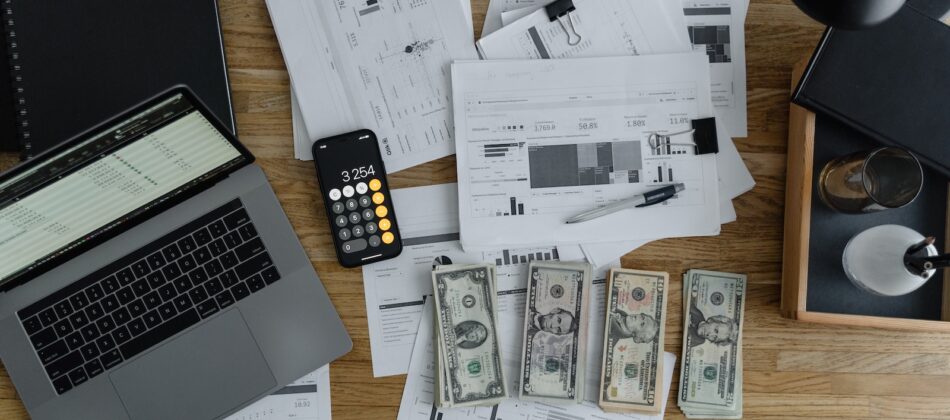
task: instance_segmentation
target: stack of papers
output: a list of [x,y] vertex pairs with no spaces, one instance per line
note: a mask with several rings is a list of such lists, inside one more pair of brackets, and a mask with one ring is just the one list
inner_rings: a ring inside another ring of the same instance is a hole
[[[747,137],[746,79],[744,25],[750,0],[728,0],[708,1],[686,0],[573,0],[576,10],[573,14],[575,29],[586,42],[571,48],[564,41],[566,37],[557,22],[551,22],[542,8],[551,0],[492,0],[478,46],[485,59],[513,58],[556,58],[654,54],[668,52],[682,52],[686,48],[706,53],[709,61],[713,102],[729,133],[734,137]],[[520,37],[531,42],[515,42]]]
[[389,172],[394,172],[454,153],[449,65],[456,60],[477,58],[472,30],[470,3],[457,1],[387,2],[278,1],[268,0],[267,4],[290,76],[299,110],[297,114],[303,121],[307,135],[295,140],[295,154],[298,159],[312,160],[311,145],[315,140],[364,128],[372,129],[380,140],[384,162]]
[[[690,78],[708,77],[710,89],[708,93],[713,105],[717,121],[720,150],[717,156],[719,184],[719,219],[721,223],[733,222],[736,217],[731,200],[750,190],[755,183],[730,139],[746,136],[746,113],[744,39],[744,22],[748,6],[748,0],[726,0],[714,2],[639,0],[574,0],[575,11],[570,14],[570,27],[549,18],[544,8],[548,1],[515,0],[492,0],[481,40],[477,44],[481,57],[490,60],[580,58],[642,55],[694,51],[704,55],[708,64],[708,75],[691,74]],[[564,256],[579,249],[573,245],[580,242],[579,253],[596,266],[617,258],[652,240],[647,230],[619,242],[592,232],[581,236],[555,228]],[[542,226],[555,219],[542,202],[546,200],[560,206],[564,201],[550,199],[554,196],[597,195],[596,188],[578,186],[572,189],[522,189],[521,193],[538,198],[541,204],[530,209],[547,217],[528,218]],[[585,86],[602,86],[605,79],[587,74],[576,80],[559,83],[559,87],[569,84],[578,92],[583,92]],[[549,130],[539,137],[536,133],[523,133],[525,137],[551,144],[558,136],[575,134]],[[463,243],[476,247],[490,246],[491,239],[474,237],[468,241],[468,230],[463,228]],[[608,79],[620,84],[643,86],[641,79],[624,79],[618,75]],[[576,45],[569,45],[568,30],[574,30],[582,41]],[[666,222],[660,229],[665,233],[654,238],[677,236]],[[571,121],[555,127],[569,131],[578,122]],[[460,184],[468,183],[461,175],[466,164],[459,160]],[[529,226],[518,233],[534,237],[535,233]],[[471,181],[473,188],[483,187],[484,179]],[[596,61],[587,61],[584,68],[597,69]],[[703,236],[700,229],[682,236]],[[651,127],[644,130],[664,132],[663,127]],[[544,108],[535,110],[537,114],[550,115]],[[612,201],[598,196],[599,205]],[[652,73],[665,72],[671,69],[657,68]],[[598,126],[599,131],[611,131],[609,127]],[[602,144],[591,134],[590,142]],[[499,190],[504,189],[503,183],[493,184]],[[559,75],[570,76],[559,67]],[[459,124],[460,112],[456,112],[456,124]],[[463,154],[460,138],[459,157]],[[603,165],[589,167],[603,170]],[[623,218],[622,223],[627,224],[630,218]],[[455,101],[461,101],[456,90]],[[466,135],[458,128],[459,137]],[[456,83],[468,81],[456,79]]]
[[[693,53],[589,59],[455,62],[453,72],[462,245],[467,249],[493,249],[499,246],[530,246],[553,243],[557,245],[719,234],[721,224],[717,154],[696,155],[688,146],[653,148],[648,140],[652,132],[668,133],[686,130],[694,119],[714,116],[704,55]],[[563,221],[579,213],[672,183],[684,183],[686,190],[661,205],[626,210],[584,223],[566,225]]]
[[[520,359],[527,265],[534,260],[587,261],[599,271],[591,301],[591,331],[603,330],[604,273],[625,254],[655,239],[717,235],[722,225],[737,219],[732,201],[755,185],[731,138],[747,136],[744,24],[749,0],[573,0],[574,10],[559,20],[549,17],[545,7],[551,0],[491,0],[480,40],[474,40],[470,0],[267,1],[291,78],[295,157],[308,160],[314,140],[366,127],[376,132],[388,172],[394,172],[455,153],[459,183],[391,191],[405,250],[400,257],[362,267],[374,376],[409,374],[398,419],[513,418],[645,419],[654,417],[603,413],[596,405],[596,394],[579,406],[559,407],[510,399],[488,409],[435,409],[433,394],[432,320],[423,316],[432,293],[430,272],[439,264],[495,263],[503,360],[513,372]],[[683,183],[686,189],[662,205],[626,210],[587,222],[569,225],[563,222],[574,215],[673,183]],[[715,117],[718,153],[699,154],[688,132],[694,120]],[[588,344],[587,372],[600,372],[600,340]],[[671,384],[671,370],[664,372],[663,407]],[[586,388],[595,394],[599,378],[593,373]]]
[[[593,334],[588,338],[587,379],[588,394],[584,404],[567,407],[553,407],[549,404],[526,402],[511,398],[495,408],[437,409],[433,407],[433,363],[431,301],[432,290],[431,273],[434,265],[490,262],[496,264],[498,311],[498,323],[503,360],[510,372],[517,371],[521,356],[521,339],[523,334],[528,262],[536,260],[567,260],[552,246],[504,249],[487,252],[464,251],[459,242],[458,198],[456,183],[392,190],[394,208],[399,215],[404,244],[403,252],[398,258],[362,267],[374,374],[378,377],[409,373],[399,413],[399,420],[428,419],[438,415],[444,418],[531,418],[562,413],[589,419],[659,419],[663,416],[620,415],[604,413],[596,404],[603,341],[600,336]],[[595,273],[591,298],[590,331],[603,331],[605,318],[605,268]],[[673,375],[671,369],[664,376],[664,408]],[[509,387],[516,390],[517,375],[511,375]],[[675,364],[675,355],[667,354],[667,363]],[[619,266],[619,261],[612,261],[609,266]]]

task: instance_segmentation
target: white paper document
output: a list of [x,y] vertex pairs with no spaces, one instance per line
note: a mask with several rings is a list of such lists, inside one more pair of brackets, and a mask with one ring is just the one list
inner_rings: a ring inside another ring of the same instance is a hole
[[503,12],[526,8],[538,8],[550,2],[552,0],[490,0],[481,34],[484,37],[494,32],[503,26],[502,17]]
[[293,134],[295,159],[304,160],[312,160],[312,141],[320,139],[311,139],[304,123],[302,113],[297,102],[293,88],[291,88],[290,95],[291,108],[292,126]]
[[[598,0],[591,3],[577,3],[578,10],[574,12],[578,32],[585,25],[593,28],[584,43],[573,47],[567,46],[567,38],[556,22],[550,24],[541,5],[516,10],[508,13],[529,14],[528,18],[522,19],[479,41],[480,47],[489,52],[486,58],[507,59],[534,59],[552,56],[549,51],[564,51],[557,56],[577,58],[651,54],[667,52],[687,52],[697,48],[710,58],[711,94],[716,111],[719,152],[717,156],[721,184],[720,199],[724,216],[720,221],[726,224],[735,220],[734,210],[728,202],[753,188],[754,182],[732,141],[732,136],[739,136],[729,130],[739,116],[732,108],[741,102],[743,112],[741,126],[745,127],[745,81],[744,58],[741,65],[723,62],[729,58],[707,54],[705,45],[693,45],[686,35],[687,23],[684,13],[699,13],[682,9],[676,1],[649,0]],[[727,87],[731,90],[741,84],[741,95],[717,93]],[[702,8],[703,13],[724,13],[732,9]],[[702,40],[700,27],[690,32],[692,39]],[[710,49],[717,52],[723,46],[713,44]],[[737,53],[744,57],[744,42],[741,46],[743,51]],[[742,79],[733,83],[733,77]]]
[[[673,369],[665,369],[663,373],[662,404],[663,410],[657,415],[605,413],[596,405],[603,343],[605,296],[605,282],[602,275],[595,281],[591,298],[588,349],[585,401],[580,404],[562,406],[538,402],[522,401],[511,397],[495,407],[464,408],[460,409],[438,408],[434,407],[434,339],[432,307],[431,300],[424,307],[425,316],[421,319],[397,420],[429,420],[435,418],[444,420],[479,419],[483,420],[510,419],[601,420],[658,420],[663,418],[671,388]],[[521,307],[499,308],[499,322],[503,324],[522,324],[521,328],[508,328],[500,338],[502,346],[510,348],[502,354],[506,369],[510,372],[518,372],[522,334],[524,309],[522,301]],[[675,366],[676,356],[671,353],[664,353],[665,366]],[[511,389],[517,389],[518,375],[507,375]]]
[[694,49],[707,54],[711,69],[712,93],[713,102],[725,122],[728,133],[735,137],[747,137],[747,114],[746,73],[744,25],[749,4],[748,0],[682,0],[682,6],[688,28],[689,37]]
[[[493,249],[501,245],[526,246],[627,241],[671,237],[717,235],[720,228],[719,186],[716,154],[697,155],[691,146],[650,144],[652,133],[673,133],[690,128],[693,119],[714,116],[708,88],[709,72],[705,55],[697,53],[559,60],[456,62],[453,66],[461,238],[465,250]],[[684,183],[686,190],[661,205],[625,210],[588,222],[568,225],[563,222],[570,216],[672,183]]]
[[[455,60],[477,58],[470,20],[462,1],[398,0],[385,2],[304,0],[296,1],[267,0],[267,3],[288,69],[307,133],[310,141],[363,128],[373,129],[379,139],[384,162],[391,173],[454,153],[449,64]],[[309,151],[299,150],[298,156],[306,158]]]
[[226,420],[331,420],[331,409],[330,388],[329,365],[326,365],[278,391],[256,402],[234,414],[226,418]]
[[512,23],[517,20],[527,16],[531,14],[540,7],[526,7],[524,8],[501,12],[501,17],[502,25],[506,26]]
[[[714,105],[724,119],[728,133],[735,137],[747,137],[747,111],[744,24],[749,4],[748,0],[699,1],[695,0],[651,0],[621,1],[633,9],[631,13],[616,15],[623,19],[593,17],[586,11],[584,2],[575,0],[576,10],[574,15],[577,32],[584,37],[589,31],[595,39],[610,28],[618,29],[618,22],[633,26],[643,23],[646,35],[639,38],[641,46],[646,38],[655,39],[663,34],[662,21],[656,19],[656,3],[666,10],[675,9],[666,22],[677,32],[676,39],[681,40],[684,29],[688,36],[685,40],[689,46],[708,55],[711,69],[711,83]],[[548,24],[543,7],[548,2],[536,1],[523,2],[492,0],[486,20],[486,26],[494,20],[492,6],[498,10],[499,18],[507,33],[503,36],[495,35],[500,26],[489,32],[484,30],[479,45],[488,58],[524,58],[524,51],[532,55],[540,55],[538,51],[550,50],[571,52],[576,56],[590,57],[599,55],[579,54],[583,46],[568,48],[564,43],[567,37],[557,23]],[[607,48],[619,38],[636,45],[637,37],[626,36],[622,38],[616,37],[608,42],[595,41],[598,48]],[[639,54],[650,53],[645,46],[640,48]],[[603,7],[608,7],[608,1],[595,1]],[[621,50],[602,55],[617,55],[625,53]],[[679,50],[664,51],[660,49],[653,52],[679,52]],[[488,33],[493,33],[493,38],[485,39]],[[520,37],[527,41],[515,42]],[[554,42],[554,47],[545,45]],[[530,48],[535,43],[541,46]]]
[[[681,26],[674,26],[674,17],[682,14],[673,2],[658,0],[574,0],[575,10],[570,15],[571,25],[550,19],[545,9],[541,7],[524,17],[482,38],[477,44],[483,58],[492,59],[536,58],[541,59],[653,54],[689,51],[689,41]],[[580,36],[579,43],[571,46],[568,35],[572,28]]]
[[363,266],[362,269],[374,376],[379,377],[406,373],[425,297],[432,294],[431,272],[435,265],[447,264],[491,262],[496,264],[499,295],[520,290],[523,296],[527,263],[534,260],[559,260],[558,249],[552,246],[479,252],[464,252],[459,244],[458,199],[456,184],[443,184],[423,187],[391,190],[392,198],[399,221],[404,248],[401,255],[393,259]]

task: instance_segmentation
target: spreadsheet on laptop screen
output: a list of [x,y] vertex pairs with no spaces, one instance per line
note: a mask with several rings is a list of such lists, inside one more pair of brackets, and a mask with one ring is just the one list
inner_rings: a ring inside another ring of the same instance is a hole
[[114,227],[130,217],[164,201],[199,181],[239,162],[243,155],[212,123],[183,96],[177,95],[58,154],[45,159],[42,164],[0,184],[0,284],[38,263],[54,257],[104,231]]

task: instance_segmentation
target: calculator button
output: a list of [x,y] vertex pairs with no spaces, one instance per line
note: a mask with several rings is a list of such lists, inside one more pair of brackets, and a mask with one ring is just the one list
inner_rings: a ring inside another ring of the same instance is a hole
[[345,205],[347,210],[352,211],[356,210],[358,208],[358,204],[356,200],[351,198],[347,200]]
[[374,192],[372,199],[373,203],[377,204],[378,205],[383,203],[385,199],[385,198],[384,194],[380,192],[376,192],[375,194]]
[[372,220],[374,217],[374,212],[370,209],[367,209],[363,210],[362,215],[363,219],[367,221]]
[[383,233],[382,238],[383,243],[387,244],[391,244],[394,240],[395,238],[394,234],[391,232],[387,232]]
[[333,188],[329,193],[329,198],[333,201],[339,200],[341,197],[341,192],[339,189]]
[[342,192],[344,196],[348,198],[353,196],[354,194],[354,189],[352,186],[346,185],[348,186],[343,187]]
[[371,201],[370,197],[364,195],[359,198],[359,203],[361,207],[366,208],[370,206],[371,205]]
[[347,228],[342,228],[338,233],[338,235],[339,239],[345,241],[350,239],[352,235],[351,236],[351,231]]
[[374,179],[369,182],[369,188],[373,191],[378,191],[380,190],[382,186],[381,181],[377,179]]
[[380,245],[381,241],[380,237],[376,235],[375,235],[368,237],[368,243],[370,247],[377,247]]
[[368,244],[365,239],[356,239],[349,241],[342,244],[342,249],[344,253],[353,253],[361,251],[366,249]]
[[384,231],[388,231],[391,227],[391,222],[387,219],[384,218],[379,221],[379,229],[383,230]]
[[335,218],[335,224],[339,227],[344,227],[348,224],[348,220],[346,216],[340,215]]
[[378,231],[378,227],[377,224],[373,222],[369,222],[366,226],[365,228],[367,233],[372,234],[370,235],[374,234]]
[[334,202],[332,206],[332,210],[334,214],[342,214],[345,208],[343,203],[339,202]]
[[378,206],[375,211],[376,215],[381,218],[386,217],[388,214],[388,208],[384,206]]
[[353,212],[354,213],[350,213],[349,218],[350,223],[355,224],[359,223],[361,221],[361,217],[359,213]]
[[364,194],[368,191],[368,187],[365,183],[361,182],[356,185],[356,192],[359,194]]
[[352,228],[352,235],[357,238],[361,237],[365,234],[365,230],[361,225],[360,227],[359,225]]

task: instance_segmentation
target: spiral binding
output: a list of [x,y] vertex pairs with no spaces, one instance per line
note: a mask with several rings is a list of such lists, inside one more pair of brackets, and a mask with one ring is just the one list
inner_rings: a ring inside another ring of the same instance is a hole
[[22,73],[20,62],[14,15],[13,0],[2,0],[0,11],[3,15],[2,26],[5,37],[10,68],[10,75],[12,84],[16,113],[17,128],[22,150],[21,154],[24,159],[32,156],[32,148],[30,127]]

